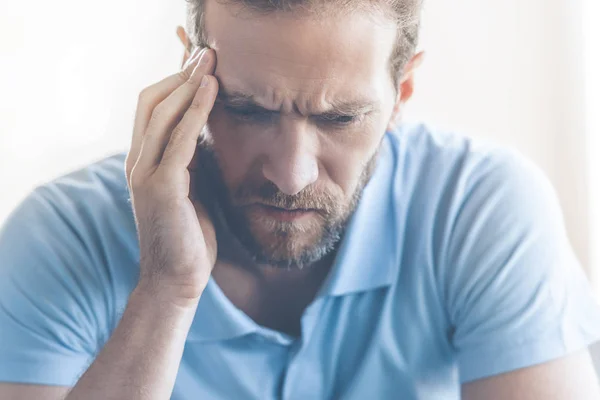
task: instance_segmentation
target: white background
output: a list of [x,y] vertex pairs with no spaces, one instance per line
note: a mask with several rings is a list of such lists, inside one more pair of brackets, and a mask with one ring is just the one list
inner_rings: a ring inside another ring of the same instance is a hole
[[[598,172],[599,142],[596,137],[600,107],[599,59],[595,50],[600,48],[596,18],[600,13],[597,0],[506,0],[498,1],[462,0],[426,0],[421,46],[426,52],[425,62],[417,76],[416,94],[406,117],[517,148],[543,168],[558,190],[572,243],[586,270],[597,283],[600,277],[599,235],[600,215]],[[0,222],[33,186],[108,154],[125,149],[128,145],[137,95],[142,88],[177,70],[183,52],[174,31],[177,24],[184,24],[185,2],[161,0],[108,0],[97,2],[66,0],[43,1],[31,0],[24,2],[2,2],[0,10]]]

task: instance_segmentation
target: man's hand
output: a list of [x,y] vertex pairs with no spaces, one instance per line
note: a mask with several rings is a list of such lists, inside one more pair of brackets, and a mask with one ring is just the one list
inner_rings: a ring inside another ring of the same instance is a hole
[[116,398],[139,400],[163,400],[171,397],[188,332],[192,324],[199,298],[207,282],[215,262],[217,249],[214,228],[203,208],[192,203],[190,199],[190,177],[188,169],[196,150],[196,146],[216,97],[217,81],[212,75],[216,64],[216,56],[212,50],[196,51],[183,71],[167,78],[142,92],[137,110],[132,145],[126,163],[126,171],[134,209],[140,243],[140,280],[138,286],[131,294],[122,318],[110,339],[88,369],[67,396],[67,400],[88,400]]
[[181,72],[143,90],[139,98],[131,148],[126,161],[126,171],[138,232],[140,248],[140,278],[138,289],[183,306],[195,306],[208,281],[212,269],[216,261],[217,247],[214,227],[202,205],[193,203],[190,199],[190,174],[188,170],[217,94],[218,83],[212,75],[216,62],[214,51],[209,49],[197,49]]

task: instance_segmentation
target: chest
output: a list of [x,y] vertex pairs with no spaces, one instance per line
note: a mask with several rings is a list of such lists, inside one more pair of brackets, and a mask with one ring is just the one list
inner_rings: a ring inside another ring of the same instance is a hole
[[243,399],[359,399],[372,398],[383,399],[459,399],[458,379],[451,349],[443,338],[442,329],[437,329],[429,317],[417,315],[423,310],[410,306],[398,307],[390,293],[383,289],[356,296],[320,299],[309,306],[301,316],[301,335],[296,339],[270,329],[266,329],[225,341],[192,342],[187,344],[173,396],[175,400],[193,399],[199,393],[206,393],[208,398],[221,399],[238,398]]

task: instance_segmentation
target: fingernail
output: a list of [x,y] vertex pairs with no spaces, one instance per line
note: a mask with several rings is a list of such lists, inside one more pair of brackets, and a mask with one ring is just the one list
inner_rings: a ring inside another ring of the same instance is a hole
[[206,87],[208,84],[208,78],[205,74],[201,80],[200,87]]

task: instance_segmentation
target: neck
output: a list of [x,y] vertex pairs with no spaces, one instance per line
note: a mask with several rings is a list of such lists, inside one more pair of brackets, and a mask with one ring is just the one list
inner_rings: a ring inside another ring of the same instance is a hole
[[242,245],[222,225],[217,230],[218,234],[219,254],[216,264],[212,272],[213,277],[227,298],[238,308],[260,325],[274,329],[295,336],[299,336],[301,329],[300,321],[303,311],[315,298],[327,276],[333,264],[335,257],[335,251],[312,265],[307,265],[302,268],[283,268],[255,263]]
[[252,319],[259,325],[279,331],[298,338],[301,333],[301,317],[307,306],[315,299],[333,264],[334,254],[315,264],[301,269],[286,269],[267,266],[242,265],[222,260],[218,260],[211,274],[227,298],[239,309]]

